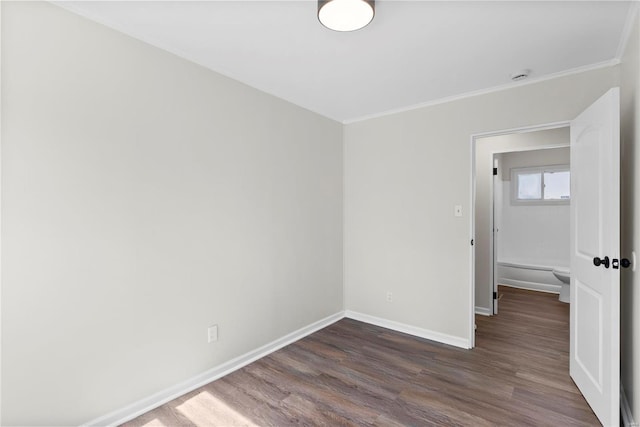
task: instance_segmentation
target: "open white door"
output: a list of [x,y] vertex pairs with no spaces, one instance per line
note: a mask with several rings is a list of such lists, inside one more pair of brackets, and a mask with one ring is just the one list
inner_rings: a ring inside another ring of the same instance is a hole
[[619,88],[613,88],[571,122],[571,218],[570,349],[570,375],[604,426],[619,426],[619,338],[620,276],[618,263],[620,250],[619,209]]

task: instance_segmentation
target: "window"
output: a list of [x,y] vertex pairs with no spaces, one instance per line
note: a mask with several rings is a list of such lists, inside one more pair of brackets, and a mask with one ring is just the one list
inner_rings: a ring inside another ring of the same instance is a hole
[[511,198],[512,204],[568,204],[570,200],[570,173],[568,164],[559,166],[552,166],[529,168],[515,168],[511,170],[511,177],[512,191]]

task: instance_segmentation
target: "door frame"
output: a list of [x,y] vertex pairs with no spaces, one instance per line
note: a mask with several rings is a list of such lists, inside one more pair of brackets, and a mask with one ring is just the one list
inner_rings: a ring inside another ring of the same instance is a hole
[[[470,210],[469,222],[471,232],[469,241],[474,243],[469,246],[470,255],[469,306],[469,320],[468,324],[469,332],[469,348],[475,348],[475,272],[476,268],[475,261],[475,251],[476,211],[475,207],[476,197],[476,152],[477,140],[489,137],[502,136],[512,134],[528,133],[538,131],[556,129],[570,126],[570,120],[542,124],[526,126],[515,128],[476,133],[470,135],[470,155],[471,175],[470,179],[471,193],[469,202]],[[557,144],[536,146],[534,149],[543,149],[565,147],[569,145]],[[493,219],[493,204],[490,204],[490,226],[494,228]],[[525,151],[530,151],[531,149],[524,147],[520,149],[511,150],[510,152]],[[489,198],[493,201],[493,184],[490,188]],[[493,239],[490,239],[490,254],[494,249]],[[491,156],[505,151],[496,150],[498,151],[491,151]],[[490,275],[491,283],[495,281],[493,275],[493,270]],[[491,294],[493,291],[493,286],[491,286]]]
[[[498,174],[493,176],[490,188],[490,196],[491,202],[490,207],[489,226],[492,231],[490,242],[492,261],[490,277],[491,281],[491,291],[493,291],[493,295],[497,295],[498,289],[496,274],[497,269],[498,239],[498,231],[496,221],[496,190],[497,180],[500,180],[500,175],[502,168],[501,161],[497,158],[497,154],[504,154],[492,152],[493,167],[497,168]],[[498,314],[498,298],[492,298],[492,306],[490,309],[490,315],[494,315]],[[502,183],[499,189],[499,191],[503,192]],[[504,203],[504,199],[500,200]]]

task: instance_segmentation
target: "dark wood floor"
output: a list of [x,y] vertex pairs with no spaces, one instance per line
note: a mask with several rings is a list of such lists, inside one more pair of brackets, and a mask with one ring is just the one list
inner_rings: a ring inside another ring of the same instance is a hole
[[125,426],[259,426],[322,425],[427,426],[431,425],[462,426],[574,426],[599,425],[598,421],[568,375],[568,305],[558,302],[554,295],[501,287],[500,314],[492,317],[477,316],[476,349],[465,350],[439,344],[348,319],[344,319],[221,379],[166,404],[130,422]]

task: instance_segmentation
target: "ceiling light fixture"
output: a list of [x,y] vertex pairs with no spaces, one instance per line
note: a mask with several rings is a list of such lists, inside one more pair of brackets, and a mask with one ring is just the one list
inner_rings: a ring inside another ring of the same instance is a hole
[[375,13],[375,0],[318,0],[318,19],[324,26],[332,30],[344,32],[357,30],[363,28],[371,22]]

